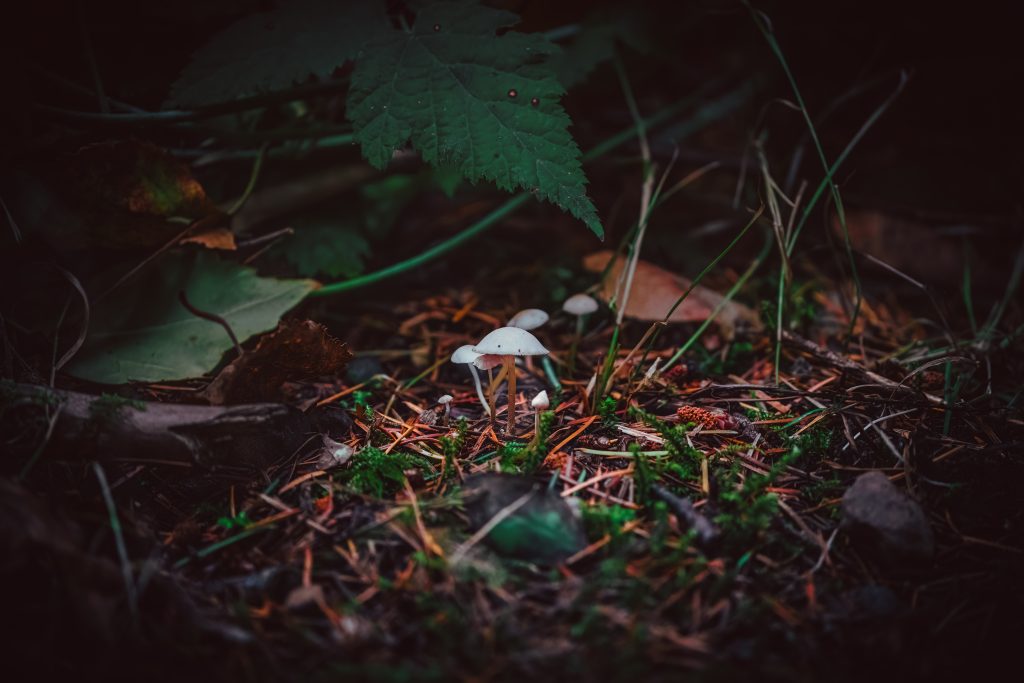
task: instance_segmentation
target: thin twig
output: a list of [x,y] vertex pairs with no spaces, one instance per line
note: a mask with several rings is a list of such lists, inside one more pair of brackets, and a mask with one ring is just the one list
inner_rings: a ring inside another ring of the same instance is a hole
[[243,350],[236,336],[227,320],[220,316],[215,314],[200,310],[190,303],[184,290],[179,290],[179,299],[182,305],[192,314],[196,316],[216,323],[222,326],[230,338],[236,351],[237,357],[243,356]]

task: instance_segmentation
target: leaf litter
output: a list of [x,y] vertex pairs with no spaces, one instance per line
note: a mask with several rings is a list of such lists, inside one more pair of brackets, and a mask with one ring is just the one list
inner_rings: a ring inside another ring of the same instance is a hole
[[[477,340],[515,311],[481,308],[475,291],[410,300],[368,327],[348,328],[380,360],[380,371],[354,383],[339,374],[348,352],[313,323],[286,321],[233,366],[241,377],[250,363],[257,383],[233,387],[237,400],[281,397],[304,409],[320,427],[294,436],[295,450],[256,470],[232,465],[167,479],[159,463],[136,465],[134,479],[161,492],[155,500],[130,494],[164,542],[161,561],[174,581],[205,597],[204,614],[245,642],[275,643],[270,661],[296,674],[327,653],[343,651],[353,671],[371,671],[394,658],[442,675],[465,675],[501,662],[505,671],[605,672],[643,671],[655,681],[681,670],[722,672],[752,656],[792,675],[820,665],[797,658],[791,638],[801,638],[800,656],[826,661],[869,631],[899,640],[913,631],[910,606],[960,634],[977,612],[957,610],[957,596],[967,596],[996,623],[1013,604],[991,599],[987,588],[1021,566],[1020,528],[991,521],[1019,519],[1020,511],[1003,492],[1004,478],[1023,474],[1007,457],[1021,441],[1021,424],[958,403],[952,430],[943,431],[944,409],[927,398],[928,384],[880,361],[918,336],[891,322],[887,307],[867,305],[856,331],[867,341],[862,350],[840,355],[832,339],[787,333],[779,384],[770,383],[772,335],[749,329],[663,374],[648,375],[638,355],[616,354],[623,366],[603,397],[594,397],[587,378],[601,367],[611,329],[599,312],[579,344],[576,374],[565,374],[565,352],[575,335],[576,320],[559,313],[539,333],[549,346],[564,389],[541,421],[528,404],[550,381],[539,364],[520,364],[517,401],[522,405],[513,438],[504,435],[504,383],[492,382],[497,411],[492,424],[464,370],[447,361],[455,347]],[[938,552],[910,566],[884,554],[907,550],[862,531],[843,530],[844,491],[866,473],[881,477],[932,530]],[[842,309],[821,308],[821,329],[842,329]],[[343,409],[352,422],[318,421],[317,413]],[[417,338],[429,340],[418,356],[402,348]],[[453,396],[446,423],[437,399]],[[299,390],[280,395],[277,382],[293,382]],[[400,341],[381,336],[383,329],[403,330]],[[901,662],[898,650],[879,653],[885,661]],[[293,340],[298,358],[280,363]],[[956,588],[937,577],[957,571]],[[644,360],[667,357],[672,343]],[[971,512],[982,495],[988,513]],[[761,633],[755,641],[741,635],[753,627]]]

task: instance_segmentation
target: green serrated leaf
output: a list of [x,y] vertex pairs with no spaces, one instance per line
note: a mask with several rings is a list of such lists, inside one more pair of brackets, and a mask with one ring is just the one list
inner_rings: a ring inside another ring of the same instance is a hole
[[326,0],[294,0],[281,3],[277,9],[245,17],[228,27],[196,52],[172,88],[168,101],[169,106],[192,106],[210,104],[252,94],[285,89],[314,75],[323,78],[329,77],[333,71],[355,56],[364,37],[385,23],[385,17],[378,3],[365,1],[345,2]]
[[213,369],[233,344],[220,324],[192,315],[179,301],[179,291],[185,291],[189,302],[197,309],[220,316],[226,320],[240,341],[275,327],[281,315],[301,301],[317,284],[309,280],[282,280],[259,277],[254,269],[223,260],[206,251],[194,252],[172,252],[163,257],[157,266],[101,301],[93,311],[86,342],[67,369],[69,373],[82,379],[108,384],[119,384],[131,381],[164,381],[197,377]]
[[543,59],[558,48],[538,34],[499,31],[519,21],[515,14],[464,2],[436,2],[423,6],[409,30],[385,29],[368,39],[357,59],[348,97],[348,114],[365,157],[376,167],[385,168],[395,151],[410,141],[429,164],[457,168],[467,180],[493,180],[503,190],[525,189],[557,205],[583,221],[599,236],[604,234],[595,208],[586,194],[586,180],[581,167],[579,149],[568,131],[570,120],[558,101],[565,91]]

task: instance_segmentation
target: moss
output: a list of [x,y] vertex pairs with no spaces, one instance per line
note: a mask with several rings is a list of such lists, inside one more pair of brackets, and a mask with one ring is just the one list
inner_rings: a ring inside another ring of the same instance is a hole
[[455,474],[455,462],[464,447],[466,436],[468,429],[468,423],[465,418],[459,418],[454,431],[444,436],[439,439],[444,459],[444,463],[441,475],[442,480],[446,480]]
[[599,505],[584,505],[581,510],[584,526],[590,539],[597,540],[606,535],[616,538],[620,535],[623,526],[636,518],[636,511],[616,504],[612,505],[597,504]]
[[605,427],[614,427],[619,421],[615,413],[618,406],[618,401],[614,398],[610,396],[606,396],[599,404],[597,410],[599,416],[601,417],[602,423]]
[[89,407],[90,418],[98,424],[108,424],[121,418],[123,409],[130,408],[141,411],[146,410],[146,404],[141,401],[127,398],[116,395],[104,393],[92,402]]
[[524,443],[513,441],[508,442],[498,450],[497,454],[501,462],[502,470],[506,472],[529,474],[534,473],[547,456],[547,442],[553,429],[556,414],[552,411],[543,411],[540,416],[538,434],[528,443]]
[[386,453],[381,449],[368,445],[354,456],[349,467],[344,474],[343,480],[352,489],[360,493],[380,498],[393,495],[404,486],[405,479],[405,470],[416,467],[423,468],[428,467],[421,458],[405,453]]

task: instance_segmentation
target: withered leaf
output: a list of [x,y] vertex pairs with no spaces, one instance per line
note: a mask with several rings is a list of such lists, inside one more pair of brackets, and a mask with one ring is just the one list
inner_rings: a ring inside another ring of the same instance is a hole
[[[625,317],[637,320],[652,322],[662,320],[677,300],[692,284],[690,280],[646,261],[639,260],[636,267],[630,297],[626,307]],[[722,300],[723,296],[699,284],[670,316],[669,322],[701,322],[708,318]],[[760,322],[756,312],[738,302],[729,301],[718,316],[718,322],[730,336],[737,326],[760,328]],[[598,296],[607,303],[614,297],[618,281],[627,263],[626,257],[618,256],[604,280]],[[603,272],[615,254],[610,250],[603,250],[584,256],[583,264],[588,271],[598,273]]]
[[217,227],[208,230],[202,231],[181,240],[181,244],[198,244],[209,249],[232,251],[238,250],[234,234],[227,227]]
[[283,387],[287,383],[309,380],[341,372],[352,356],[346,345],[330,335],[322,325],[309,320],[283,320],[276,330],[262,337],[255,348],[236,359],[223,369],[204,391],[203,396],[214,405],[287,400]]

